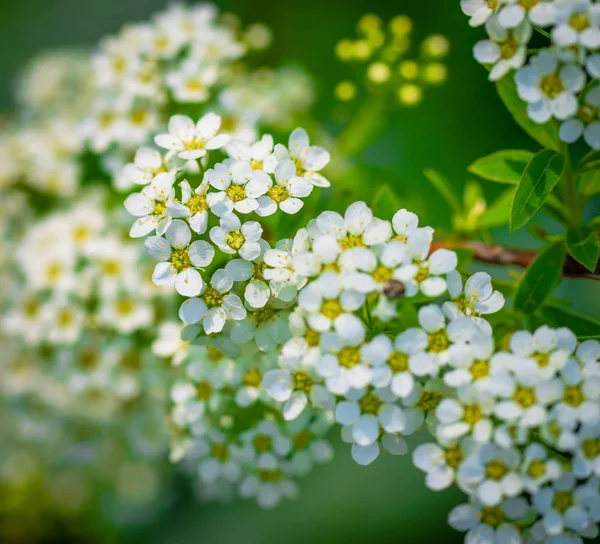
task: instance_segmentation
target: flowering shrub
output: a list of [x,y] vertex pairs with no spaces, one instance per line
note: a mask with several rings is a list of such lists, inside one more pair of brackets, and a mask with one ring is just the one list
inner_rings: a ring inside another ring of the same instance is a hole
[[[403,205],[392,186],[380,184],[365,203],[339,190],[351,173],[350,164],[373,138],[372,125],[385,123],[385,96],[393,91],[403,106],[421,102],[421,85],[444,82],[448,40],[437,34],[424,40],[418,60],[406,60],[412,21],[399,15],[386,28],[374,14],[360,18],[357,41],[341,40],[335,51],[342,61],[367,64],[366,90],[371,94],[338,137],[331,137],[306,115],[312,103],[311,78],[294,68],[253,69],[250,57],[268,45],[271,32],[258,23],[243,31],[237,19],[220,15],[212,5],[172,6],[149,22],[128,26],[89,55],[44,57],[22,77],[20,114],[0,134],[3,233],[8,241],[0,273],[7,288],[1,324],[3,359],[2,401],[15,417],[0,426],[17,446],[8,456],[15,460],[24,449],[42,474],[57,472],[88,491],[63,499],[76,510],[92,503],[100,519],[117,519],[99,506],[109,500],[128,513],[142,505],[146,519],[164,507],[160,492],[170,485],[160,462],[169,457],[190,480],[198,480],[201,498],[224,498],[235,494],[270,509],[298,494],[298,480],[334,456],[328,436],[335,427],[357,465],[370,465],[383,453],[408,454],[411,435],[425,427],[432,437],[410,453],[430,490],[443,490],[455,484],[468,498],[448,514],[451,527],[466,532],[465,543],[576,542],[597,536],[600,507],[600,324],[571,310],[551,294],[562,276],[599,279],[600,223],[585,207],[599,192],[597,152],[580,157],[572,145],[581,135],[592,149],[597,145],[596,57],[600,46],[596,4],[586,0],[461,0],[472,26],[484,26],[489,38],[475,44],[474,57],[487,67],[511,116],[543,149],[499,151],[475,161],[468,170],[484,180],[508,186],[489,206],[477,181],[467,184],[461,199],[443,176],[429,168],[424,174],[452,208],[452,233],[436,233]],[[511,232],[528,224],[544,246],[537,252],[492,245],[489,229],[509,225]],[[0,473],[9,487],[52,504],[52,478],[33,475],[21,486]],[[483,264],[526,268],[510,280],[493,279]],[[563,229],[551,235],[532,221],[543,210]],[[344,102],[358,98],[356,83],[344,80],[335,91]],[[105,449],[120,451],[106,472]],[[17,540],[35,539],[16,521]],[[533,52],[538,38],[552,41]]]

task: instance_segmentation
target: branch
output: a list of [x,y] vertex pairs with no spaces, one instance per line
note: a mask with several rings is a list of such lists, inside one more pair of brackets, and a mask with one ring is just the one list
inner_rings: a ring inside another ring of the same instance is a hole
[[[537,255],[536,251],[505,247],[498,245],[488,245],[479,241],[460,241],[441,241],[433,242],[431,246],[431,252],[441,248],[450,249],[458,249],[463,248],[473,251],[473,258],[477,261],[492,265],[528,267]],[[596,268],[595,272],[591,272],[568,255],[563,266],[562,276],[569,278],[585,278],[600,281],[600,265]]]

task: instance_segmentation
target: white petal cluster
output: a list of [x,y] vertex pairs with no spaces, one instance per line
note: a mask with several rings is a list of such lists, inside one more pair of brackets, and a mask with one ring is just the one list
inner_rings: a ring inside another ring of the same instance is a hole
[[[475,59],[490,68],[490,81],[497,81],[511,71],[515,71],[515,81],[520,98],[527,103],[528,116],[537,123],[545,123],[551,119],[556,119],[561,122],[559,136],[562,141],[571,143],[583,136],[587,144],[594,149],[600,149],[600,131],[598,123],[598,87],[595,81],[600,73],[600,6],[592,0],[536,0],[532,1],[510,0],[461,0],[461,8],[470,18],[471,26],[484,25],[489,38],[476,43],[474,50]],[[551,43],[530,56],[527,51],[535,28],[547,36]]]

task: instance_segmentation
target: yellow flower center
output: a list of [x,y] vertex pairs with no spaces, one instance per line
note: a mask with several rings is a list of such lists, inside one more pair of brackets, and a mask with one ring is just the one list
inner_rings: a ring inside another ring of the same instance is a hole
[[86,350],[81,352],[79,356],[79,365],[82,369],[89,370],[95,368],[98,362],[98,357],[96,351],[89,349],[91,350]]
[[429,351],[436,353],[442,352],[448,349],[450,342],[445,329],[441,329],[428,335],[428,347]]
[[536,397],[535,392],[533,388],[520,386],[517,387],[513,396],[513,400],[521,407],[526,409],[532,406],[536,403]]
[[117,313],[121,315],[128,315],[132,313],[135,308],[135,304],[133,300],[129,299],[122,299],[117,302],[116,309],[117,307]]
[[208,401],[212,395],[213,389],[212,385],[207,381],[201,381],[196,385],[196,389],[197,397],[202,401]]
[[253,275],[256,280],[260,281],[264,281],[264,272],[267,267],[268,269],[268,265],[263,261],[262,261],[255,263],[253,269]]
[[508,467],[502,462],[495,459],[488,462],[485,467],[485,474],[487,478],[498,481],[502,479],[509,471]]
[[199,213],[205,211],[208,207],[206,196],[203,194],[193,194],[190,198],[187,204],[188,208],[192,214]]
[[586,125],[594,123],[598,121],[600,117],[598,108],[590,104],[585,104],[580,107],[577,113],[577,118]]
[[312,329],[308,328],[305,333],[304,337],[309,347],[315,347],[319,346],[320,342],[320,334]]
[[204,149],[204,148],[206,144],[206,139],[204,138],[193,138],[193,139],[189,141],[184,143],[184,146],[185,150],[197,150]]
[[443,396],[441,393],[432,391],[423,391],[417,405],[423,412],[430,412],[435,410],[443,398]]
[[291,195],[285,187],[281,185],[275,185],[270,189],[268,190],[267,194],[275,203],[280,203],[290,198]]
[[490,365],[488,361],[484,360],[476,360],[470,365],[469,371],[474,381],[484,378],[489,376],[490,370]]
[[226,195],[232,202],[236,203],[242,201],[246,198],[246,191],[244,187],[240,185],[235,184],[231,184],[225,191]]
[[188,269],[191,265],[191,261],[187,250],[183,249],[177,249],[172,252],[170,261],[172,265],[178,272],[182,272]]
[[378,395],[373,392],[368,392],[359,399],[358,403],[362,414],[368,414],[377,415],[379,412],[383,404],[383,402]]
[[387,359],[387,363],[390,368],[394,373],[398,373],[407,371],[409,367],[409,358],[406,354],[399,351],[393,351]]
[[429,277],[429,266],[427,265],[420,265],[414,278],[414,279],[417,283],[421,283]]
[[543,93],[549,98],[553,98],[560,94],[564,89],[561,78],[556,74],[549,74],[541,78],[540,87]]
[[552,503],[553,508],[558,512],[562,514],[571,508],[575,503],[572,491],[570,490],[562,490],[555,492],[554,497]]
[[540,1],[541,0],[518,0],[518,3],[523,7],[528,10],[532,8],[537,5]]
[[374,280],[378,283],[384,283],[392,279],[393,275],[393,269],[383,266],[379,266],[374,270],[372,275]]
[[56,319],[56,323],[61,327],[66,327],[70,325],[74,322],[74,316],[69,309],[61,309],[57,314]]
[[531,357],[535,360],[537,364],[540,368],[544,368],[548,366],[550,358],[549,354],[547,353],[539,352],[535,352]]
[[214,444],[211,449],[212,456],[218,460],[222,462],[226,462],[229,458],[229,451],[228,447],[224,444]]
[[259,326],[264,324],[271,320],[274,317],[275,313],[272,307],[266,305],[265,307],[255,310],[253,314],[255,320],[257,325]]
[[272,446],[272,441],[271,437],[265,434],[257,434],[254,438],[253,443],[255,450],[259,453],[263,453],[271,450]]
[[209,307],[221,306],[223,300],[223,296],[216,288],[210,287],[206,289],[203,295],[204,300]]
[[463,421],[470,426],[474,426],[483,416],[481,408],[478,404],[474,403],[470,404],[464,406]]
[[243,382],[246,386],[253,387],[258,387],[262,380],[262,373],[257,368],[252,368],[246,372],[243,378]]
[[185,86],[187,90],[192,91],[199,91],[204,90],[205,86],[201,80],[197,78],[191,78],[186,81],[186,82]]
[[453,446],[446,449],[444,454],[444,458],[448,466],[456,471],[464,459],[464,455],[462,450],[460,446]]
[[263,162],[259,160],[251,160],[250,163],[251,168],[254,170],[262,170],[263,168]]
[[130,114],[129,117],[131,121],[134,125],[143,125],[146,121],[148,117],[148,115],[146,111],[141,109],[133,109]]
[[264,482],[276,482],[280,481],[283,475],[280,469],[262,469],[258,471],[258,477]]
[[569,24],[571,27],[579,32],[581,32],[585,30],[591,26],[590,19],[586,13],[575,13],[570,17]]
[[519,48],[519,44],[517,40],[513,37],[508,38],[503,40],[499,42],[500,54],[501,58],[506,60],[512,58],[517,52]]
[[356,247],[364,247],[365,245],[362,238],[362,235],[354,235],[349,233],[339,239],[338,238],[338,243],[341,249],[345,250]]
[[498,506],[491,507],[487,507],[481,510],[480,516],[482,524],[488,525],[493,528],[498,528],[506,522],[506,515],[502,509]]
[[224,354],[217,348],[214,345],[210,345],[207,350],[207,357],[209,362],[213,364],[217,364],[221,362],[224,358]]
[[121,268],[121,264],[119,261],[112,259],[106,259],[102,264],[101,268],[104,275],[111,276],[116,276],[120,274]]
[[166,211],[166,204],[161,201],[156,203],[154,208],[151,214],[152,215],[157,217],[163,215]]
[[321,306],[321,313],[326,317],[332,320],[336,318],[343,313],[342,305],[335,299],[328,299],[323,302]]
[[292,439],[293,446],[297,450],[301,450],[307,448],[313,440],[313,432],[306,430],[302,430],[294,435]]
[[241,231],[242,230],[234,230],[227,233],[226,238],[226,242],[228,246],[235,250],[239,250],[243,246],[245,242],[245,238]]
[[313,384],[313,379],[304,371],[300,370],[292,373],[292,376],[294,380],[294,389],[301,392],[309,393],[311,389]]
[[297,159],[292,159],[292,162],[295,164],[296,168],[296,174],[299,178],[300,177],[304,176],[307,172],[301,160]]
[[563,402],[571,406],[576,407],[580,406],[585,400],[585,396],[581,390],[578,386],[569,386],[565,388],[563,396]]
[[348,369],[352,368],[358,365],[361,359],[360,355],[360,351],[357,347],[345,346],[339,352],[337,356],[340,367],[341,366]]
[[600,455],[600,439],[596,438],[589,438],[584,440],[582,444],[582,450],[585,457],[590,460],[594,459]]
[[542,460],[538,459],[532,461],[527,470],[527,475],[534,479],[538,479],[544,476],[546,472],[546,463]]
[[142,366],[142,357],[140,352],[138,351],[129,350],[121,356],[121,365],[125,370],[130,371],[138,371]]

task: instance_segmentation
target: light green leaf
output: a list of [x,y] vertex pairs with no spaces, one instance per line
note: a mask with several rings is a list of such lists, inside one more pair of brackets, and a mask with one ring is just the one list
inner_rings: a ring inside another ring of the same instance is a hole
[[452,185],[442,176],[436,171],[432,169],[425,169],[424,174],[427,178],[438,191],[450,206],[456,214],[462,213],[462,207],[458,198],[455,194]]
[[567,308],[551,305],[545,305],[540,312],[542,316],[551,326],[559,327],[567,325],[579,337],[586,337],[600,335],[600,323],[589,317],[575,312]]
[[544,124],[537,124],[528,117],[527,112],[527,105],[519,96],[512,76],[508,75],[496,83],[498,93],[504,104],[515,120],[530,136],[544,147],[556,150],[560,149],[560,144],[555,123],[552,120]]
[[581,159],[578,166],[577,171],[581,173],[596,170],[600,168],[600,150],[591,150]]
[[600,255],[600,243],[597,234],[587,226],[582,226],[570,229],[567,233],[567,248],[570,255],[578,262],[592,272],[595,271]]
[[505,191],[488,207],[483,215],[479,218],[478,227],[483,228],[494,228],[502,226],[508,223],[510,218],[510,208],[514,195],[515,190],[511,188]]
[[525,272],[518,284],[514,299],[514,309],[526,314],[531,314],[537,311],[558,283],[561,276],[563,264],[566,256],[566,250],[563,241],[549,246],[542,251],[538,255]]
[[579,189],[582,194],[589,196],[594,195],[600,193],[600,170],[595,170],[582,173],[579,179]]
[[518,184],[527,165],[535,155],[531,152],[522,150],[505,150],[488,155],[477,160],[468,167],[468,171],[487,180],[499,183],[514,184]]
[[543,150],[536,154],[527,166],[517,187],[511,208],[510,230],[514,231],[522,227],[538,211],[561,178],[565,163],[565,155],[551,150]]

